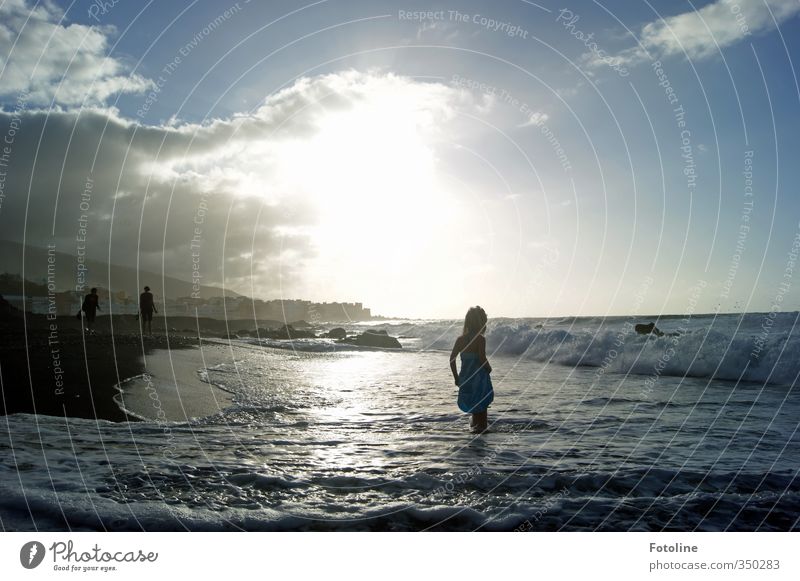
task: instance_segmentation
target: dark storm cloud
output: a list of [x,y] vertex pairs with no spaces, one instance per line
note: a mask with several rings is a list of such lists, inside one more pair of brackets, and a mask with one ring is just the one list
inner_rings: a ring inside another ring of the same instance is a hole
[[[0,135],[15,134],[9,147],[0,218],[3,239],[38,246],[54,242],[62,253],[76,254],[79,231],[87,231],[87,256],[104,261],[110,254],[112,263],[134,266],[138,262],[146,269],[160,271],[162,262],[181,279],[192,274],[193,253],[200,252],[206,283],[221,283],[223,257],[236,258],[229,269],[234,276],[246,276],[238,258],[252,252],[255,237],[257,262],[277,261],[283,249],[292,249],[298,262],[310,252],[304,235],[289,236],[278,234],[276,228],[299,228],[313,220],[313,212],[299,200],[277,200],[239,194],[236,179],[189,172],[167,178],[147,172],[163,163],[192,160],[213,153],[213,144],[230,150],[232,143],[245,141],[252,131],[236,132],[236,128],[249,125],[245,118],[195,127],[191,130],[137,126],[118,117],[113,111],[85,110],[78,112],[0,112]],[[221,165],[232,162],[230,153],[217,153]],[[256,119],[254,123],[266,128],[265,121]],[[256,266],[255,272],[267,275]]]
[[312,232],[320,218],[316,202],[287,174],[322,171],[303,155],[303,147],[330,115],[388,95],[425,110],[425,120],[450,117],[463,94],[441,85],[420,83],[392,75],[348,71],[301,80],[267,98],[254,112],[194,124],[172,121],[169,125],[149,126],[134,123],[112,108],[0,111],[0,136],[14,133],[7,156],[0,213],[1,239],[42,247],[54,242],[60,252],[76,255],[81,235],[86,237],[86,257],[157,272],[164,271],[187,281],[199,267],[205,284],[254,285],[267,294],[301,279],[304,266],[318,256]]

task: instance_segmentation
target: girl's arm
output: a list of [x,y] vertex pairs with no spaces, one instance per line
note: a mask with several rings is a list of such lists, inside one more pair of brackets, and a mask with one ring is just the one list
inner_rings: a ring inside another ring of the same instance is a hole
[[488,373],[491,373],[492,369],[486,357],[485,348],[485,337],[479,334],[477,342],[479,362],[482,364],[480,365],[485,367]]
[[450,366],[456,385],[458,385],[458,374],[456,362],[457,357],[460,350],[460,346],[461,340],[459,337],[456,341],[450,355]]

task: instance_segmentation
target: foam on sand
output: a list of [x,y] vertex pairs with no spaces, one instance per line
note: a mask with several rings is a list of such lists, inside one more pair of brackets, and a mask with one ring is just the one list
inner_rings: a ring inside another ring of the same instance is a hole
[[115,399],[122,410],[134,417],[145,420],[182,422],[215,414],[233,403],[233,395],[217,386],[203,380],[204,370],[201,366],[211,367],[225,361],[223,347],[214,345],[197,349],[157,350],[146,358],[146,373],[122,381],[117,387],[119,391]]

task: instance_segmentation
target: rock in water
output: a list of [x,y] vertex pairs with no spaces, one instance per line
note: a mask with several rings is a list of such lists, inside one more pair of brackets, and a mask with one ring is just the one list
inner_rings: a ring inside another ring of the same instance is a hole
[[339,340],[338,342],[353,344],[361,346],[387,348],[402,348],[400,342],[394,337],[389,336],[385,330],[376,331],[368,330],[355,337],[352,337]]
[[296,329],[290,324],[286,324],[281,327],[276,329],[271,329],[259,330],[259,334],[262,338],[279,339],[289,339],[312,338],[316,338],[314,331]]
[[325,335],[326,337],[336,339],[342,339],[346,338],[347,334],[345,329],[338,327],[339,328],[334,328],[328,331]]
[[634,326],[635,330],[637,334],[644,335],[653,334],[660,337],[665,334],[655,326],[655,323],[651,322],[647,324],[638,324]]

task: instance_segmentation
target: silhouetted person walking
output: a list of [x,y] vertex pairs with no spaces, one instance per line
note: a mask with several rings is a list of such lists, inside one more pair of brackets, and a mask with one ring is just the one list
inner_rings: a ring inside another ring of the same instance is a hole
[[94,330],[93,328],[95,320],[96,312],[100,308],[99,303],[99,297],[97,293],[97,288],[91,288],[90,293],[85,296],[81,308],[85,315],[86,319],[86,330],[94,334]]
[[149,286],[145,286],[144,291],[140,296],[139,307],[141,319],[144,328],[145,324],[149,335],[152,335],[152,322],[153,312],[158,313],[154,303],[154,298],[150,290]]

